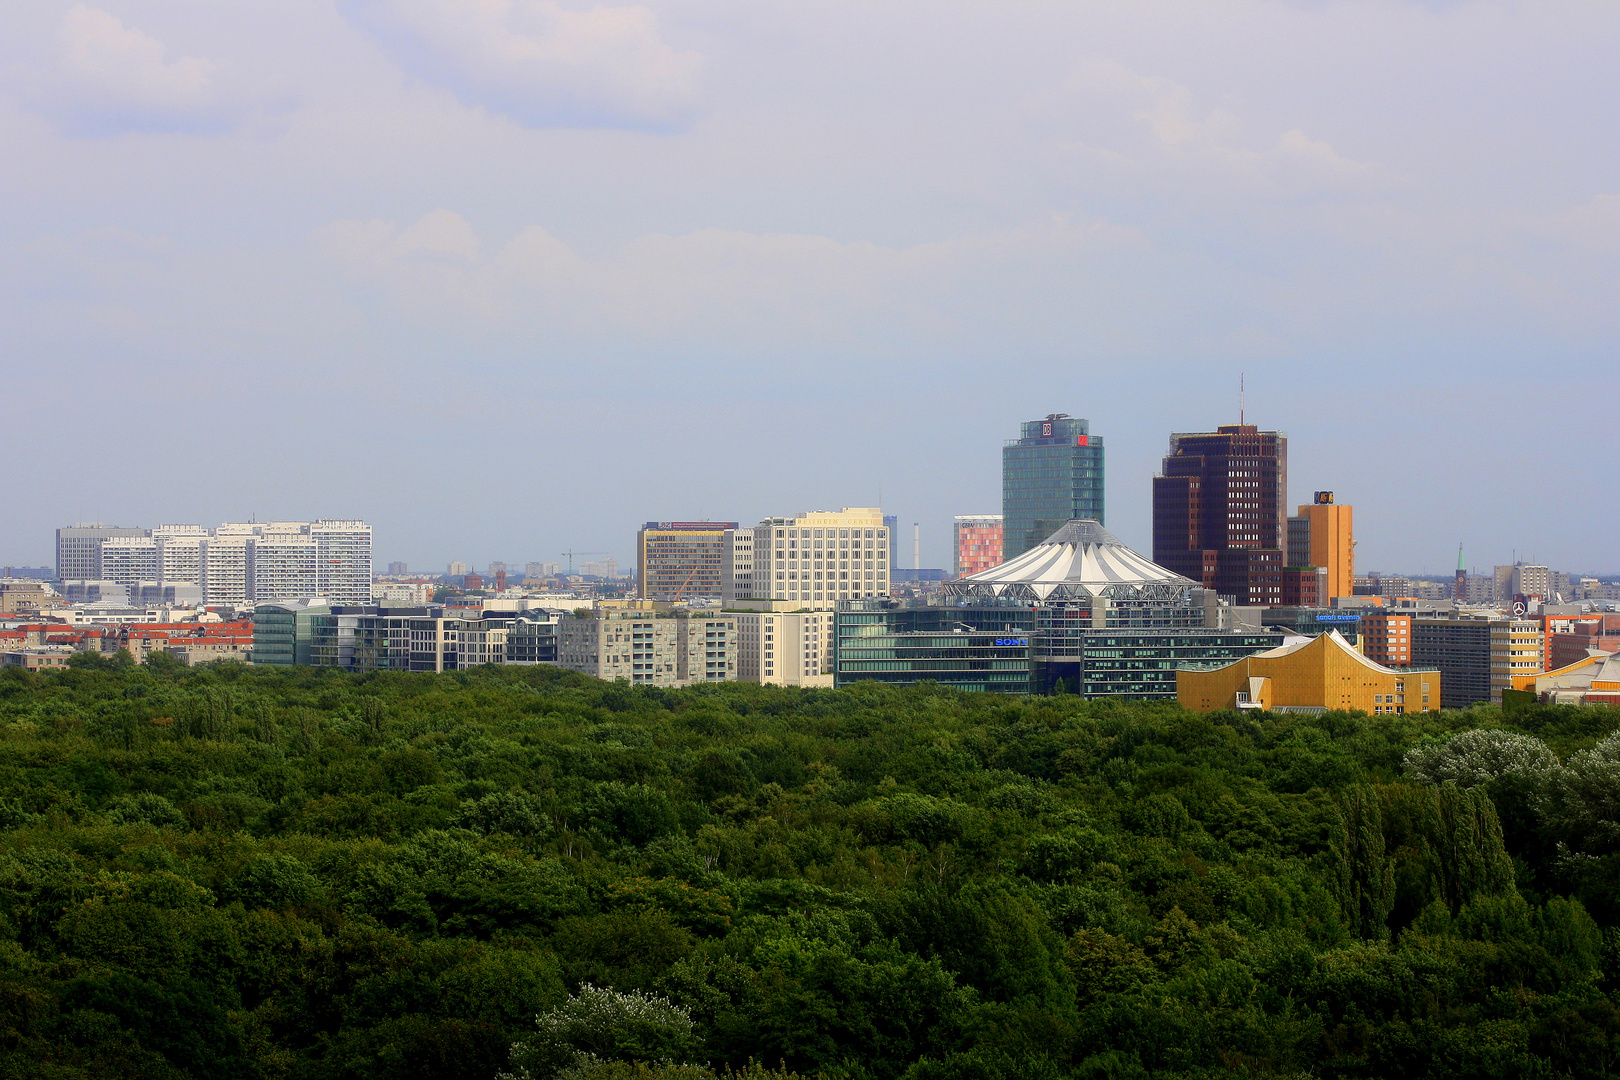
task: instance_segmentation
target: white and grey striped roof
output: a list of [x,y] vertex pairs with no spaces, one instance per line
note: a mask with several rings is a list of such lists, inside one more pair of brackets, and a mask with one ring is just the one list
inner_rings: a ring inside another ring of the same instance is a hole
[[1010,590],[1027,590],[1042,600],[1058,590],[1071,592],[1081,588],[1098,595],[1111,586],[1165,586],[1175,588],[1195,587],[1197,583],[1161,567],[1130,549],[1094,519],[1072,519],[1037,546],[1010,561],[953,583],[975,591],[987,590],[999,595]]

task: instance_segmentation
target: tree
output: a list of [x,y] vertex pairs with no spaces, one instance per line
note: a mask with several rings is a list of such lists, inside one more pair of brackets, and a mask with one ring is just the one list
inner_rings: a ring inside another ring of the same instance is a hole
[[546,1080],[588,1070],[594,1063],[613,1060],[650,1061],[674,1061],[696,1045],[690,1014],[664,997],[637,992],[623,993],[585,983],[566,1003],[537,1017],[535,1034],[511,1047],[512,1072],[500,1074],[500,1080]]

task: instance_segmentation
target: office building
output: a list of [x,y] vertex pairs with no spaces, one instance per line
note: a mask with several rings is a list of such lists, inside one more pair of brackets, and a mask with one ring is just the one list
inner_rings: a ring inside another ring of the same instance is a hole
[[1441,705],[1443,674],[1438,671],[1397,670],[1377,663],[1359,653],[1338,633],[1332,632],[1293,642],[1217,667],[1188,666],[1177,672],[1177,698],[1182,707],[1201,712],[1230,708],[1292,712],[1319,713],[1331,710],[1360,711],[1376,715],[1436,711]]
[[1351,505],[1336,503],[1333,491],[1317,491],[1311,504],[1298,506],[1299,514],[1287,520],[1287,563],[1289,567],[1317,567],[1325,572],[1319,602],[1325,604],[1336,598],[1354,595],[1354,547]]
[[737,680],[783,686],[832,687],[834,614],[828,610],[798,611],[794,602],[740,601],[759,610],[726,613],[737,622]]
[[931,680],[966,689],[1020,693],[1066,691],[1092,697],[1175,698],[1175,670],[1184,663],[1229,660],[1282,643],[1283,633],[1266,628],[1220,629],[1215,593],[1150,562],[1124,545],[1097,522],[1076,519],[1018,558],[976,575],[944,583],[934,604],[872,601],[840,605],[835,625],[835,685],[842,686],[865,679],[901,684]]
[[252,662],[260,665],[333,667],[348,671],[402,671],[435,672],[462,670],[493,663],[552,663],[557,657],[557,614],[537,611],[505,612],[472,610],[458,615],[441,606],[334,605],[321,598],[270,602],[257,605],[253,613]]
[[1040,544],[1070,520],[1082,519],[1105,523],[1104,476],[1104,447],[1102,437],[1089,434],[1089,421],[1054,412],[1043,419],[1021,423],[1020,438],[1003,443],[1003,506],[1004,532],[1002,561],[1009,561]]
[[954,518],[954,559],[951,576],[960,577],[977,573],[1000,564],[1003,550],[1003,515],[959,515]]
[[838,602],[888,595],[890,580],[890,531],[879,508],[845,508],[838,511],[813,511],[790,517],[771,518],[748,530],[734,529],[723,545],[730,563],[722,600],[727,608],[740,600],[782,601],[807,610],[832,610]]
[[649,522],[637,534],[637,560],[640,594],[644,599],[667,601],[722,597],[728,569],[725,560],[725,532],[738,528],[736,522]]
[[889,540],[890,554],[889,561],[891,568],[899,565],[898,550],[898,515],[883,515],[882,521]]
[[634,684],[672,687],[737,679],[736,620],[732,614],[688,617],[644,610],[599,608],[581,616],[564,616],[559,623],[557,662],[562,667],[606,680],[625,680]]
[[1554,670],[1577,663],[1595,652],[1604,653],[1620,652],[1620,614],[1593,614],[1569,621],[1569,625],[1550,634],[1547,645],[1547,669]]
[[1180,433],[1172,435],[1160,475],[1153,479],[1153,558],[1156,563],[1213,591],[1237,604],[1267,606],[1283,603],[1283,571],[1286,563],[1287,439],[1284,433],[1243,424],[1222,426],[1212,433]]
[[1541,625],[1535,620],[1471,612],[1458,612],[1445,615],[1416,616],[1412,620],[1411,666],[1439,670],[1444,675],[1443,708],[1463,708],[1482,703],[1501,703],[1503,690],[1510,689],[1515,675],[1532,675],[1542,670]]
[[103,543],[111,537],[144,537],[149,535],[148,530],[119,528],[97,523],[78,523],[72,526],[56,530],[56,575],[58,580],[104,580],[101,555]]
[[1549,602],[1555,597],[1552,582],[1553,575],[1548,566],[1519,563],[1513,566],[1509,579],[1508,593],[1506,599],[1513,601],[1524,601],[1539,600]]

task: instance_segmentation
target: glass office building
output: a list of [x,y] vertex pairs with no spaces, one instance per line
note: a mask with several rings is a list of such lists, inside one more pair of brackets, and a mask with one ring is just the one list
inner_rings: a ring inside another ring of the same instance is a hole
[[1095,697],[1174,700],[1177,667],[1224,663],[1282,644],[1284,633],[1270,628],[1220,629],[1215,593],[1146,560],[1122,544],[1093,519],[1069,521],[1032,550],[1002,566],[944,584],[941,597],[926,605],[877,600],[841,604],[835,622],[835,686],[868,679],[900,684],[929,680],[964,689],[1020,693],[1070,692]]
[[1056,412],[1043,419],[1022,423],[1020,437],[1003,444],[1003,507],[1004,529],[1002,562],[1011,560],[1039,544],[1070,520],[1082,518],[1104,523],[1104,451],[1102,437],[1090,435],[1088,421]]

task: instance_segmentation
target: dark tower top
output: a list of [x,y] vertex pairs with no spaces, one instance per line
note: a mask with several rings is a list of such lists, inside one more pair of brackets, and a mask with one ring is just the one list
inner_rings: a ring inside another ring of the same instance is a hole
[[1272,577],[1283,569],[1287,530],[1287,439],[1284,433],[1243,424],[1220,426],[1216,432],[1172,434],[1160,475],[1153,480],[1153,561],[1244,603],[1271,602]]

